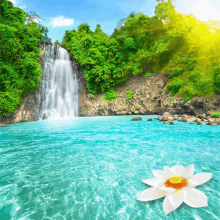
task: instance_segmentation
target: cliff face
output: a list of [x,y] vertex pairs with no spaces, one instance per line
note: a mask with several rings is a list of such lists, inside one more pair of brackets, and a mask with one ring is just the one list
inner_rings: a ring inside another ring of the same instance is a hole
[[[166,88],[166,84],[168,80],[162,76],[154,74],[151,76],[146,78],[144,75],[140,75],[134,76],[129,80],[122,86],[116,89],[116,98],[110,102],[104,99],[104,94],[100,94],[96,95],[92,98],[88,97],[88,91],[86,87],[86,81],[83,72],[82,68],[78,67],[79,71],[79,75],[78,79],[79,83],[79,116],[96,116],[119,115],[150,115],[154,114],[159,115],[166,111],[172,114],[186,114],[191,115],[198,116],[202,114],[210,115],[210,113],[216,111],[220,111],[220,95],[216,95],[213,97],[208,98],[202,97],[196,97],[184,104],[182,102],[182,97],[174,97],[168,92]],[[133,92],[134,94],[132,99],[127,99],[125,94],[129,91]]]

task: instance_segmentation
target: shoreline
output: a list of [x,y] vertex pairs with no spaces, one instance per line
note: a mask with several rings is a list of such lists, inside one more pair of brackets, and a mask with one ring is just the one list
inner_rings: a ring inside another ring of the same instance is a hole
[[[194,116],[185,114],[181,114],[177,115],[178,114],[172,114],[168,112],[164,112],[163,114],[137,114],[133,115],[129,114],[122,115],[124,114],[112,115],[107,115],[91,116],[85,115],[77,116],[77,118],[90,117],[96,117],[121,116],[133,116],[132,121],[137,121],[142,120],[141,116],[155,116],[160,115],[156,118],[150,118],[146,121],[152,121],[155,119],[165,123],[163,124],[168,124],[175,125],[177,124],[172,121],[178,121],[187,122],[191,124],[204,125],[208,125],[215,126],[220,125],[220,117],[217,118],[213,117],[210,115],[203,113],[197,116]],[[38,120],[32,120],[28,121],[23,121],[11,123],[0,123],[0,127],[8,127],[18,123],[27,122],[40,121]],[[61,119],[58,120],[62,120],[62,117]],[[67,120],[69,119],[64,119]]]

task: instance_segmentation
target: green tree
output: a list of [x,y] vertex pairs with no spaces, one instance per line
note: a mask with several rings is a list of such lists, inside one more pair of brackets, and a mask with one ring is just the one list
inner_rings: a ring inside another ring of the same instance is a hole
[[0,68],[0,115],[9,115],[16,111],[20,104],[22,99],[28,92],[36,90],[40,82],[42,71],[40,67],[39,49],[38,45],[43,38],[42,29],[37,23],[33,21],[34,16],[38,16],[33,12],[27,14],[21,9],[13,6],[8,0],[2,0],[0,4],[0,9],[1,13],[0,20]]

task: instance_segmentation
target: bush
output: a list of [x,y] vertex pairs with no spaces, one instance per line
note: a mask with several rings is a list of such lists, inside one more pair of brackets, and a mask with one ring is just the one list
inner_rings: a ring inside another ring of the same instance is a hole
[[185,96],[182,101],[183,105],[184,104],[191,99],[187,96]]
[[214,87],[215,91],[220,91],[220,74],[218,74],[214,79]]
[[149,72],[146,72],[145,75],[145,77],[149,77],[153,75]]
[[171,82],[167,84],[167,88],[169,92],[170,91],[171,94],[174,95],[178,92],[182,85],[182,81],[176,78],[175,79],[171,81]]
[[170,73],[170,78],[178,77],[178,76],[182,75],[182,74],[184,70],[182,69],[175,69],[171,75]]
[[94,96],[94,95],[90,93],[89,95],[88,93],[88,97],[89,97],[93,98]]
[[106,93],[104,98],[109,101],[114,100],[112,99],[116,99],[115,91],[113,90],[108,90]]
[[191,71],[195,68],[196,64],[196,60],[195,58],[191,58],[187,56],[183,56],[181,57],[180,57],[177,63],[181,64],[185,64],[187,66],[187,70],[190,71]]
[[0,92],[0,115],[4,115],[5,116],[9,115],[15,112],[18,108],[21,103],[21,99],[20,92],[16,90],[11,90],[10,92],[6,91],[7,92]]
[[192,73],[188,76],[188,80],[195,83],[196,82],[198,82],[202,77],[203,76],[201,72],[199,71],[197,71]]
[[130,91],[129,90],[126,94],[126,98],[128,99],[132,99],[134,94]]
[[188,71],[192,71],[195,67],[196,66],[196,62],[195,58],[188,58],[187,63],[187,67]]
[[211,116],[217,118],[220,116],[220,112],[215,112],[211,113]]
[[207,78],[205,79],[200,79],[198,83],[196,84],[196,88],[200,95],[209,96],[213,95],[214,94],[214,90],[213,83],[212,79]]

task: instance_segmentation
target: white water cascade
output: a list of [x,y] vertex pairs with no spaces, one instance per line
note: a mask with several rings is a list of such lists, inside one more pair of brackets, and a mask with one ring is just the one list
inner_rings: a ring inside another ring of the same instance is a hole
[[78,87],[77,82],[76,71],[73,71],[72,65],[69,54],[63,47],[57,46],[56,58],[54,61],[54,46],[50,45],[46,47],[45,60],[44,58],[45,63],[44,72],[43,78],[41,86],[41,92],[42,96],[39,119],[42,120],[47,119],[51,119],[72,118],[78,116]]

